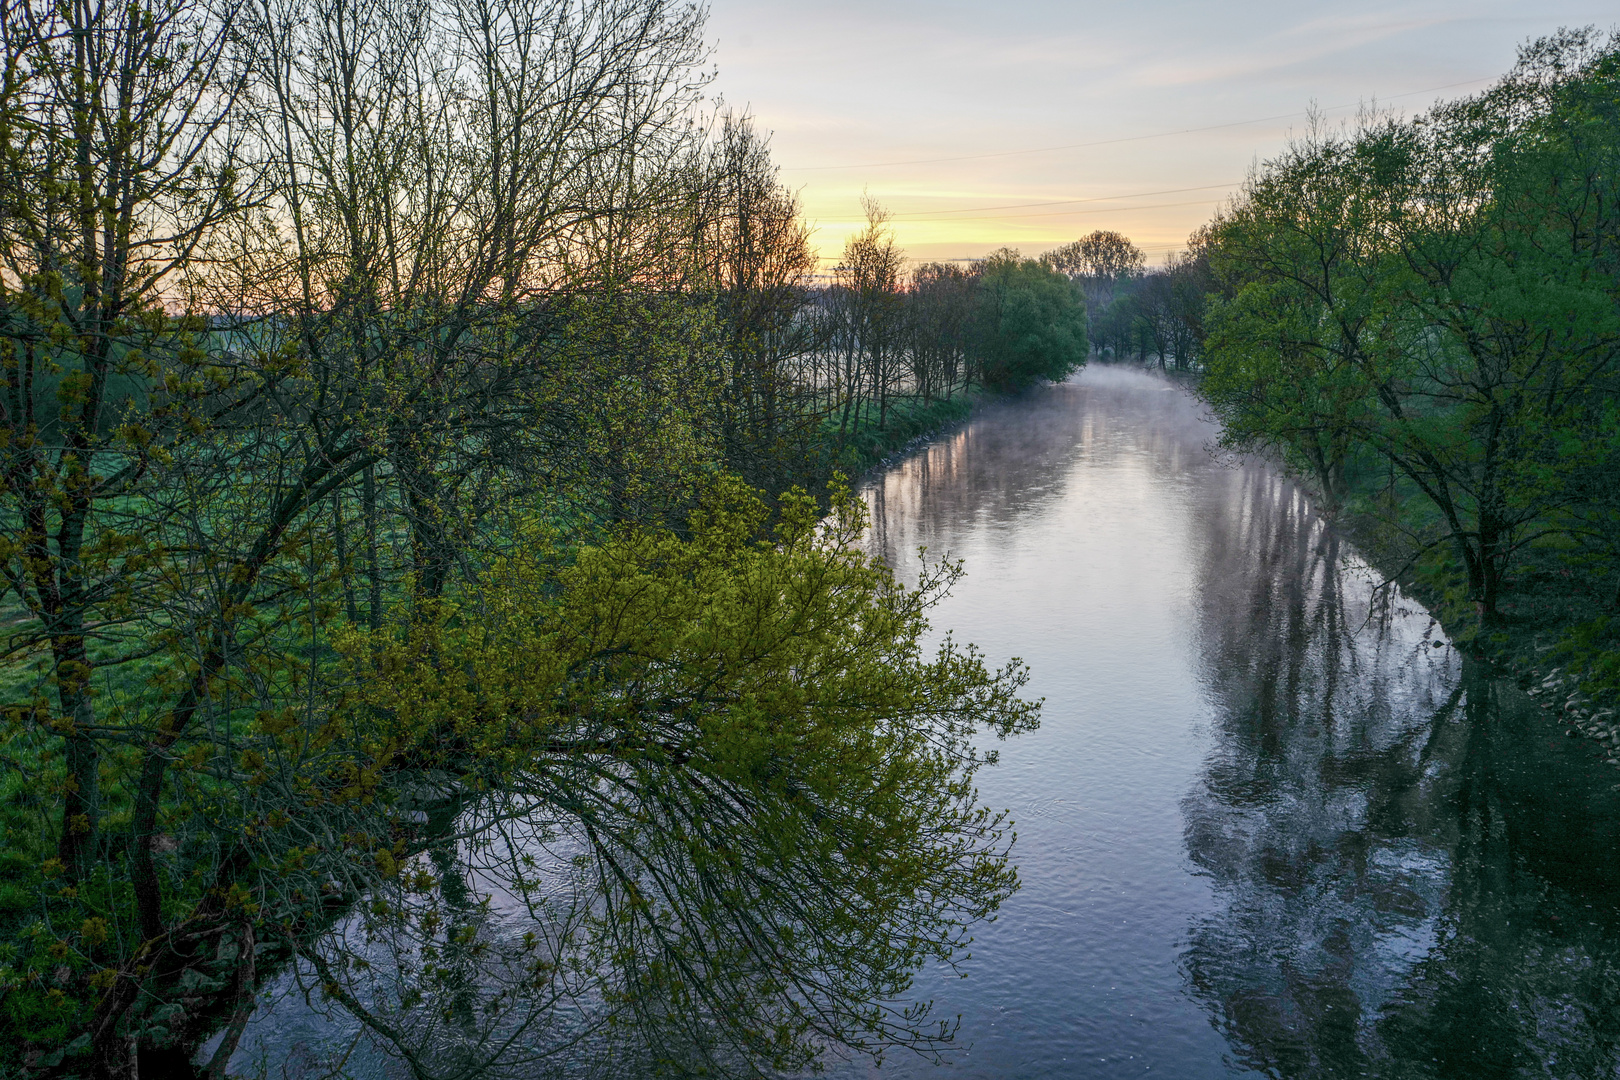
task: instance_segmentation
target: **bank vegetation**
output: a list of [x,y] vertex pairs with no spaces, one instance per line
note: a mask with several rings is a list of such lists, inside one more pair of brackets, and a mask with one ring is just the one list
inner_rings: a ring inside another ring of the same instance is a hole
[[1279,157],[1259,167],[1230,206],[1194,238],[1192,253],[1211,277],[1200,351],[1203,391],[1221,421],[1228,447],[1277,453],[1313,485],[1328,513],[1343,512],[1401,575],[1416,579],[1456,639],[1545,677],[1560,707],[1597,718],[1590,730],[1613,741],[1613,708],[1620,700],[1620,278],[1620,43],[1591,31],[1570,31],[1526,45],[1516,67],[1488,90],[1409,118],[1374,111],[1339,129],[1318,123]]

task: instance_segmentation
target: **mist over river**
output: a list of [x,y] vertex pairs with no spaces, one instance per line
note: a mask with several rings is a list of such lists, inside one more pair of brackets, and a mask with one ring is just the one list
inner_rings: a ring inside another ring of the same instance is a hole
[[1217,431],[1191,394],[1147,372],[1094,366],[1072,379],[984,409],[969,426],[930,445],[868,483],[872,550],[914,578],[918,550],[965,560],[967,575],[932,618],[936,629],[1032,666],[1031,692],[1047,699],[1041,729],[1001,745],[1001,763],[979,774],[983,800],[1014,815],[1022,888],[978,935],[966,978],[925,971],[914,989],[944,1016],[961,1015],[960,1049],[943,1068],[909,1055],[835,1068],[835,1075],[974,1077],[1580,1077],[1620,1077],[1620,776],[1516,689],[1461,657],[1425,609],[1379,576],[1325,526],[1302,491],[1263,462],[1220,460],[1209,451]]

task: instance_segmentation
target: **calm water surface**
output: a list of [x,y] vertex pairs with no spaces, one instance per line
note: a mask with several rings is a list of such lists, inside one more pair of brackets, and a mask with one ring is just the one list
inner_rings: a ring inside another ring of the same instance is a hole
[[966,560],[968,574],[933,620],[996,657],[1021,656],[1033,669],[1030,691],[1047,699],[1041,730],[1004,744],[1000,766],[981,772],[981,796],[1016,817],[1022,888],[979,935],[967,979],[926,972],[916,987],[944,1016],[960,1014],[963,1048],[941,1067],[911,1056],[835,1070],[841,1076],[1026,1077],[1340,1077],[1620,1077],[1620,777],[1514,688],[1465,663],[1424,608],[1387,585],[1326,528],[1303,493],[1260,462],[1217,462],[1207,448],[1216,433],[1190,396],[1147,373],[1093,367],[1074,380],[993,408],[869,484],[872,550],[914,575],[918,548]]
[[[1098,368],[988,410],[869,484],[872,550],[913,576],[920,548],[966,560],[968,574],[933,620],[998,659],[1019,655],[1034,669],[1030,691],[1047,699],[1041,729],[1003,744],[1001,765],[980,773],[983,799],[1014,814],[1022,888],[979,934],[965,980],[926,970],[915,987],[943,1016],[961,1015],[960,1048],[942,1065],[911,1056],[833,1066],[836,1078],[1176,1077],[1620,1078],[1620,777],[1514,688],[1465,663],[1422,607],[1388,586],[1326,529],[1301,491],[1260,463],[1217,463],[1207,448],[1216,433],[1188,394],[1143,372]],[[404,1076],[397,1065],[354,1046],[353,1026],[326,1020],[283,981],[256,1016],[232,1066],[245,1075],[300,1075],[299,1062],[340,1057],[355,1076]]]

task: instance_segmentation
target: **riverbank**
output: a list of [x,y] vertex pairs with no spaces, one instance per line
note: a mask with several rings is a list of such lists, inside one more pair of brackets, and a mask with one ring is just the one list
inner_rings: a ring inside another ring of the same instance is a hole
[[[1563,738],[1515,687],[1451,647],[1414,599],[1385,604],[1359,550],[1332,537],[1300,488],[1263,460],[1209,460],[1215,432],[1205,408],[1153,372],[1097,364],[1071,382],[979,410],[968,433],[929,444],[865,490],[875,523],[868,548],[911,575],[923,565],[917,549],[962,559],[968,574],[932,617],[940,629],[968,629],[990,656],[1023,656],[1047,705],[1040,731],[1000,746],[1000,765],[983,773],[983,797],[1017,819],[1021,891],[976,939],[972,971],[920,973],[915,994],[963,1022],[953,1073],[973,1077],[1083,1075],[1113,1080],[1160,1074],[1203,1080],[1269,1075],[1303,1061],[1342,1075],[1492,1076],[1493,1061],[1559,1061],[1570,1075],[1597,1075],[1614,1001],[1613,851],[1620,794],[1585,742]],[[928,1080],[944,1071],[902,1059],[884,1065],[900,1080]],[[830,1071],[835,1080],[861,1080],[859,1065]]]
[[887,467],[942,433],[967,421],[990,392],[976,388],[929,401],[898,399],[890,405],[882,426],[857,426],[854,434],[840,437],[837,424],[831,417],[822,422],[822,439],[834,468],[852,478],[864,478],[867,474]]
[[[1347,504],[1330,526],[1343,538],[1356,545],[1371,566],[1427,607],[1456,647],[1485,662],[1515,682],[1565,725],[1566,735],[1594,739],[1611,765],[1620,769],[1620,622],[1603,598],[1612,594],[1613,582],[1592,580],[1571,569],[1551,545],[1529,547],[1519,563],[1495,620],[1487,625],[1467,598],[1467,580],[1449,544],[1432,545],[1420,552],[1409,535],[1421,530],[1408,521],[1396,526],[1374,509],[1384,497],[1365,474],[1353,481]],[[1320,501],[1321,495],[1310,477],[1291,470],[1273,456],[1272,463]],[[1197,395],[1197,376],[1189,374],[1175,380]]]
[[[1600,744],[1609,763],[1620,769],[1620,621],[1605,598],[1615,595],[1612,580],[1595,580],[1569,565],[1565,552],[1549,543],[1529,546],[1516,568],[1511,589],[1500,604],[1498,618],[1487,626],[1467,600],[1467,580],[1449,544],[1435,545],[1420,553],[1406,534],[1420,530],[1407,520],[1404,532],[1374,510],[1385,496],[1367,468],[1353,482],[1347,506],[1331,524],[1337,533],[1355,545],[1374,568],[1424,605],[1436,617],[1452,644],[1496,668],[1563,722],[1567,735],[1587,737]],[[1198,396],[1199,375],[1195,372],[1158,369],[1158,373]],[[1272,463],[1320,501],[1321,495],[1310,478],[1289,469],[1273,456]]]
[[1445,546],[1418,557],[1387,524],[1371,514],[1341,513],[1334,527],[1361,549],[1369,562],[1425,605],[1442,624],[1451,642],[1504,673],[1564,724],[1567,736],[1590,738],[1600,745],[1609,763],[1620,769],[1620,691],[1615,668],[1620,656],[1612,649],[1613,620],[1589,583],[1532,548],[1515,577],[1515,586],[1501,604],[1498,620],[1487,625],[1466,601],[1466,582]]

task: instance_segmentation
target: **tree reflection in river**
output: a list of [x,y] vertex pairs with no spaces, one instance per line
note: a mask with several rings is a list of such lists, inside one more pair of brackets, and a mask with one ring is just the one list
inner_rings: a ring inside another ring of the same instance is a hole
[[[1195,400],[1149,373],[1097,365],[1071,381],[982,409],[971,423],[873,479],[864,489],[875,516],[868,548],[914,580],[917,547],[967,560],[968,575],[934,614],[940,633],[954,629],[998,658],[1023,655],[1048,706],[1039,732],[1000,744],[1001,764],[980,774],[985,802],[1015,812],[1023,888],[979,934],[965,980],[948,968],[920,972],[915,996],[962,1020],[961,1045],[943,1068],[916,1056],[831,1063],[840,1080],[1001,1080],[1376,1076],[1388,1078],[1620,1077],[1620,859],[1620,780],[1513,688],[1464,663],[1419,606],[1392,590],[1378,593],[1350,546],[1327,531],[1299,490],[1257,462],[1222,467],[1206,451],[1216,432]],[[503,894],[480,875],[484,860],[536,855],[549,882],[568,882],[569,837],[516,833],[490,851],[442,852],[436,875],[466,875],[469,894],[494,894],[490,910],[445,910],[496,943],[507,915],[531,928],[539,908],[588,915],[568,888],[529,901]],[[263,1049],[267,1075],[297,1075],[300,1061],[343,1057],[348,1076],[403,1076],[346,1028],[322,1027],[318,1004],[294,993],[256,1017],[243,1046]],[[584,999],[532,1042],[570,1046],[514,1071],[527,1080],[547,1067],[576,1078],[595,1011]],[[442,1046],[476,1049],[497,1026],[481,1014],[472,1028],[457,996],[472,978],[445,984]],[[601,1043],[606,1075],[645,1075]]]
[[1620,1077],[1620,834],[1614,775],[1516,690],[1437,644],[1439,627],[1393,588],[1375,590],[1372,576],[1312,511],[1303,495],[1262,467],[1242,467],[1241,497],[1227,513],[1206,514],[1199,589],[1200,661],[1213,716],[1212,748],[1200,783],[1183,804],[1188,854],[1216,883],[1218,908],[1192,925],[1182,963],[1186,978],[1243,1065],[1277,1077]]

